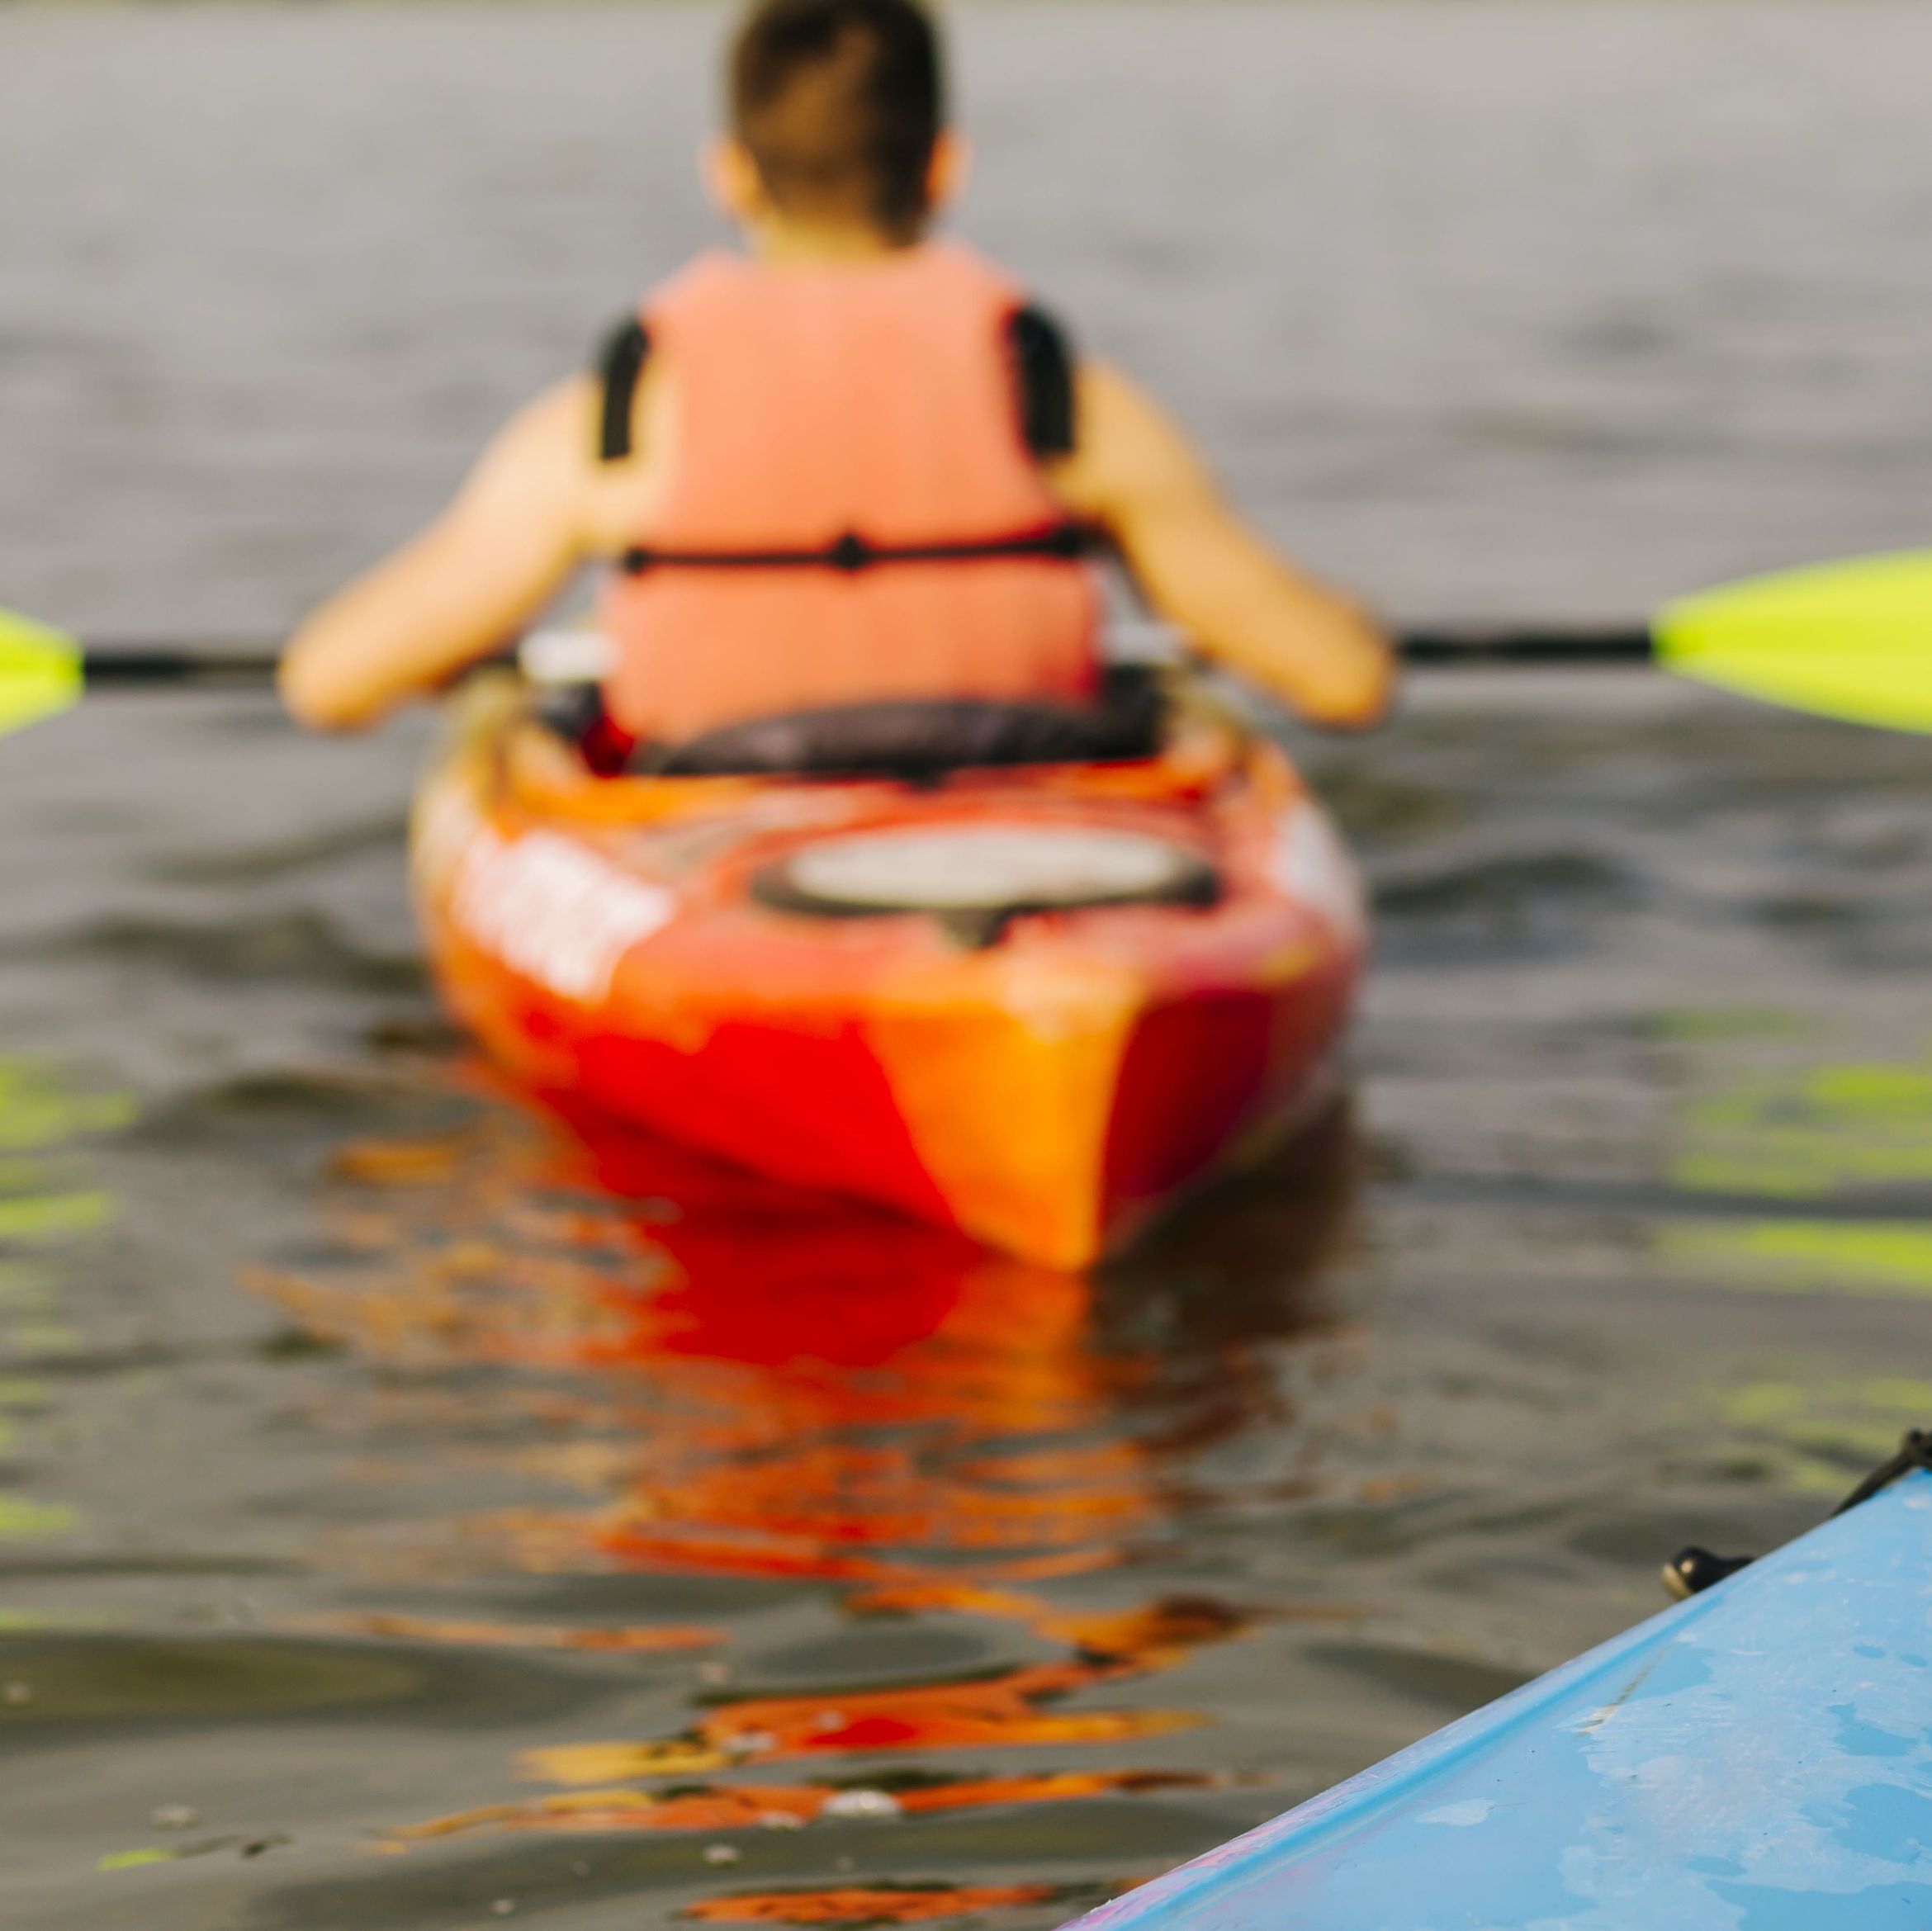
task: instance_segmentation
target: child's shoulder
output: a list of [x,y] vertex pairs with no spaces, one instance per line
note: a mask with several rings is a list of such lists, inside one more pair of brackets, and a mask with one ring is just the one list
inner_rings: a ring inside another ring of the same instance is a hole
[[753,264],[743,255],[723,246],[711,246],[702,250],[654,284],[645,296],[642,307],[646,321],[672,319],[685,313],[731,297],[755,272]]

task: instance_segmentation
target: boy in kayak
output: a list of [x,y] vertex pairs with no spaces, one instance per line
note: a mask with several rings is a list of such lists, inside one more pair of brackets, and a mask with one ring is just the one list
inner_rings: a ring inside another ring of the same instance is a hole
[[282,691],[296,716],[316,727],[358,727],[501,649],[590,561],[608,564],[599,618],[613,646],[603,702],[620,745],[678,745],[763,719],[907,703],[1092,706],[1101,689],[1100,603],[1083,552],[1096,535],[1117,548],[1153,608],[1203,654],[1324,726],[1372,725],[1388,705],[1393,673],[1386,641],[1356,604],[1289,566],[1236,516],[1181,431],[1123,374],[1072,354],[1058,327],[997,266],[931,229],[964,177],[965,148],[945,121],[938,36],[917,0],[762,0],[741,26],[731,58],[730,130],[703,156],[710,192],[744,235],[745,252],[708,251],[655,291],[610,343],[599,370],[540,395],[498,434],[449,508],[429,529],[311,616],[285,655]]

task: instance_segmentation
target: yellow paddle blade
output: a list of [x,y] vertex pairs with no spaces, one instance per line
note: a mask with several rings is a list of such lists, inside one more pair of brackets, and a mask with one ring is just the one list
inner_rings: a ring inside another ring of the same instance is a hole
[[1932,731],[1932,551],[1895,553],[1780,572],[1687,598],[1665,608],[1653,627],[1657,661],[1674,671],[1723,689],[1819,715],[1896,730]]
[[69,708],[83,693],[84,677],[81,646],[75,640],[50,627],[6,611],[0,611],[0,734],[26,726]]

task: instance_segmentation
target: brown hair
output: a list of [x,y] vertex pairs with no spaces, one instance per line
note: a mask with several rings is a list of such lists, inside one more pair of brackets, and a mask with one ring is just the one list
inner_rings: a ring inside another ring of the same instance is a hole
[[942,64],[934,21],[917,0],[760,0],[740,29],[731,59],[731,120],[774,204],[800,216],[869,221],[897,238],[916,234],[928,212],[929,165],[944,117]]

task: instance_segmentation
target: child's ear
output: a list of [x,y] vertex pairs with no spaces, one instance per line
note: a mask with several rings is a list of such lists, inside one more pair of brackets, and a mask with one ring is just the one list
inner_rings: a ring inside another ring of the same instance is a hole
[[951,129],[943,129],[936,138],[928,166],[926,182],[928,209],[935,213],[959,200],[971,176],[973,156],[970,142],[964,135]]
[[742,225],[755,220],[765,207],[766,198],[756,165],[745,144],[728,135],[709,138],[701,149],[698,159],[700,177],[713,202],[730,220]]

